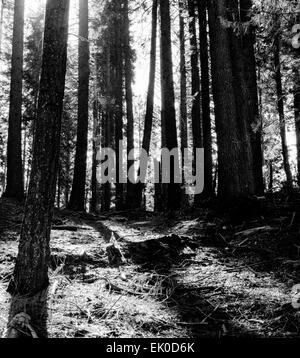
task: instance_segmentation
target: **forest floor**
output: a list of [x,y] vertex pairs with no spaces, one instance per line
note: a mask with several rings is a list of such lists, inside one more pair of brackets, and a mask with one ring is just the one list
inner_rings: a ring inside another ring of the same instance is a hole
[[[102,216],[56,211],[51,238],[52,251],[47,310],[47,325],[49,337],[69,338],[73,337],[132,338],[241,337],[300,337],[300,313],[292,305],[292,287],[300,282],[300,252],[299,211],[282,201],[278,207],[272,202],[272,209],[249,219],[236,221],[207,209],[191,213],[178,214],[176,218],[148,213],[124,213]],[[23,208],[3,199],[0,203],[0,336],[5,332],[9,313],[10,298],[6,291],[11,275],[17,251],[17,243]],[[124,256],[122,265],[117,266],[109,255],[110,240],[112,231]]]

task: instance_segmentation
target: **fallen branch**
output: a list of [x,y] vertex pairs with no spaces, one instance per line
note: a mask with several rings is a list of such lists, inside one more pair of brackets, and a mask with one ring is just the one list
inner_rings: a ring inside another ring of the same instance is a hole
[[76,232],[78,231],[78,227],[74,226],[52,226],[52,230],[59,231],[67,231]]
[[268,226],[263,226],[265,227],[259,227],[250,229],[236,233],[234,236],[246,236],[255,234],[263,232],[269,232],[278,230],[278,228],[276,228]]

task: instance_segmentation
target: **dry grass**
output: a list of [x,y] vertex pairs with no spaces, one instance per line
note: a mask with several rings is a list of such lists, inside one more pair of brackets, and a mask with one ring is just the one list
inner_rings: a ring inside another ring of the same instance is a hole
[[[291,288],[297,279],[293,271],[287,269],[283,272],[284,263],[278,267],[274,265],[272,270],[264,270],[256,256],[250,251],[248,256],[241,250],[253,250],[255,246],[253,240],[237,239],[225,247],[215,247],[212,237],[207,237],[207,229],[215,228],[215,224],[206,226],[203,220],[186,220],[162,231],[164,226],[159,227],[160,234],[151,232],[153,224],[149,220],[134,226],[129,222],[125,226],[115,221],[111,227],[121,236],[120,247],[126,253],[127,263],[119,268],[110,267],[106,254],[107,242],[94,224],[88,221],[69,217],[62,220],[64,224],[80,225],[78,232],[53,231],[51,240],[52,255],[47,305],[48,314],[47,323],[49,337],[70,338],[92,338],[119,337],[123,338],[172,337],[197,337],[244,336],[275,337],[299,336],[300,319],[297,311],[291,308]],[[6,289],[13,267],[13,261],[17,251],[16,233],[12,232],[5,235],[5,241],[0,239],[0,336],[6,328],[10,301]],[[189,247],[189,238],[183,246],[172,246],[172,240],[159,239],[163,234],[175,233],[194,236]],[[259,247],[267,247],[268,235],[262,234],[257,240]],[[148,250],[155,246],[157,262],[149,262]],[[220,242],[227,241],[229,237],[225,236]]]

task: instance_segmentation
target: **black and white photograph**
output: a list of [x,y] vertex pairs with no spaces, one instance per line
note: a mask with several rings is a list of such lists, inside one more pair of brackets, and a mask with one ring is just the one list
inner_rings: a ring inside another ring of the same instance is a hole
[[144,353],[197,353],[201,340],[256,339],[287,341],[300,336],[300,0],[0,0],[0,337],[4,339],[91,339],[106,342],[102,352],[140,356]]

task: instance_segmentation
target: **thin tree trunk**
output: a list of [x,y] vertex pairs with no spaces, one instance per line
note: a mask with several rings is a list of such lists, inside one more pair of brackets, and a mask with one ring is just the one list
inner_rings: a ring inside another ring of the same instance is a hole
[[87,168],[88,131],[89,109],[89,77],[90,73],[89,62],[89,42],[88,40],[89,36],[88,19],[89,13],[88,4],[88,0],[80,0],[79,5],[79,62],[78,66],[79,74],[78,99],[78,114],[77,137],[75,162],[73,183],[70,201],[68,206],[70,210],[79,211],[85,211],[86,172]]
[[201,83],[202,109],[203,133],[204,161],[204,190],[201,197],[207,199],[213,197],[213,173],[212,150],[212,137],[211,128],[210,105],[210,94],[209,71],[208,39],[207,26],[207,0],[197,0],[198,8],[199,25],[200,55]]
[[299,187],[300,185],[300,72],[299,68],[295,68],[294,71],[294,100],[295,120],[296,139],[297,153],[297,172],[298,170],[297,177]]
[[22,166],[23,180],[23,184],[25,181],[26,163],[26,156],[27,138],[27,123],[24,123],[24,127],[23,142],[23,146],[22,163],[23,163]]
[[282,85],[281,65],[280,58],[280,36],[279,32],[280,24],[279,15],[276,15],[275,21],[276,25],[276,32],[274,40],[274,60],[275,76],[277,95],[277,105],[279,117],[280,134],[281,136],[282,152],[284,168],[285,173],[288,187],[291,188],[293,185],[292,175],[290,166],[286,134],[286,125],[284,109],[284,95]]
[[93,108],[93,120],[94,118],[93,125],[93,147],[92,168],[91,190],[92,196],[90,206],[90,211],[93,213],[97,213],[98,201],[98,193],[97,172],[97,149],[98,151],[97,141],[99,134],[99,128],[98,107],[98,103],[97,98],[94,99]]
[[[69,0],[48,0],[46,10],[43,56],[38,105],[38,113],[35,125],[32,168],[28,194],[21,233],[18,253],[13,278],[10,282],[8,291],[16,297],[15,304],[22,301],[20,296],[25,296],[29,304],[23,308],[32,317],[32,325],[39,327],[41,323],[38,316],[41,313],[31,297],[43,291],[49,285],[48,268],[50,260],[50,251],[49,242],[55,197],[60,145],[61,120],[62,116],[66,69],[69,4]],[[20,307],[14,306],[12,312],[19,313]]]
[[[153,124],[154,102],[155,79],[156,69],[156,59],[157,37],[158,13],[158,0],[153,0],[152,9],[151,43],[150,58],[150,66],[148,87],[147,98],[145,121],[143,132],[142,148],[146,151],[149,156],[150,151],[151,135]],[[142,203],[142,193],[144,185],[140,183],[136,187],[136,194],[137,198],[136,201],[137,207],[141,207]]]
[[[297,178],[298,186],[300,186],[300,49],[299,47],[294,50],[297,61],[295,65],[294,66],[293,72],[294,76],[294,101],[295,121],[296,142],[297,152]],[[298,9],[296,20],[297,24],[299,24],[300,22],[300,6]]]
[[158,0],[153,0],[152,11],[152,26],[151,41],[150,64],[149,80],[148,85],[147,102],[143,140],[142,148],[149,154],[150,150],[151,133],[152,129],[153,122],[154,102],[155,79],[156,67],[156,57],[157,35],[157,29],[158,7]]
[[[174,90],[173,69],[171,39],[171,29],[170,8],[170,4],[169,0],[160,0],[161,30],[161,68],[162,106],[161,110],[162,122],[165,132],[165,137],[166,147],[169,151],[178,148],[175,106],[175,97]],[[180,185],[174,181],[175,171],[179,172],[179,168],[175,168],[175,161],[173,157],[171,157],[170,168],[170,184],[166,185],[167,193],[167,208],[170,210],[178,209],[180,206]]]
[[7,149],[7,169],[6,190],[4,196],[22,200],[24,196],[24,187],[22,165],[22,139],[21,130],[22,108],[22,87],[23,65],[24,32],[24,0],[15,0],[14,17],[13,42],[12,56],[11,75],[10,100],[9,113],[9,122]]
[[[186,183],[185,179],[184,160],[184,150],[188,148],[188,136],[187,129],[188,131],[187,120],[187,73],[186,62],[185,29],[185,22],[183,14],[186,5],[185,0],[179,0],[179,29],[180,51],[180,125],[181,141],[182,173],[183,183]],[[186,190],[185,186],[182,190],[182,206],[184,207],[188,206],[188,198],[186,194]]]
[[[132,59],[130,37],[130,30],[129,11],[128,0],[124,0],[124,50],[125,72],[125,93],[126,103],[127,125],[127,155],[134,149],[134,126],[133,103],[133,99],[132,86],[133,78]],[[128,181],[127,185],[126,206],[128,208],[136,208],[136,201],[135,184]],[[127,172],[134,164],[134,160],[127,160]]]
[[273,192],[271,191],[273,191],[273,178],[274,174],[273,171],[274,173],[273,166],[273,162],[271,159],[269,162],[269,182],[268,187],[269,191]]
[[194,150],[197,148],[203,148],[203,142],[201,110],[201,102],[200,83],[199,60],[199,56],[197,40],[196,31],[196,26],[195,5],[194,0],[188,0],[189,20],[190,43],[191,59],[192,90],[192,96],[193,100],[192,107],[192,124],[193,140],[193,144]]
[[121,3],[117,2],[116,5],[116,11],[118,15],[115,24],[115,35],[114,54],[113,59],[115,72],[114,85],[115,109],[114,108],[115,130],[115,139],[116,161],[116,197],[115,206],[116,210],[124,210],[124,184],[120,182],[121,162],[123,161],[122,154],[120,151],[120,141],[123,140],[123,62],[122,39],[123,35],[122,16],[121,18],[122,10]]
[[[103,130],[102,131],[104,147],[108,148],[112,146],[112,138],[113,118],[111,110],[111,106],[110,105],[103,108],[102,113],[102,126]],[[111,91],[112,86],[111,65],[111,48],[112,47],[108,46],[105,62],[105,76],[104,74],[105,82],[105,88],[103,88],[106,98],[110,99],[112,94]],[[102,191],[101,210],[105,212],[110,211],[111,205],[111,183],[108,182],[102,185]]]

